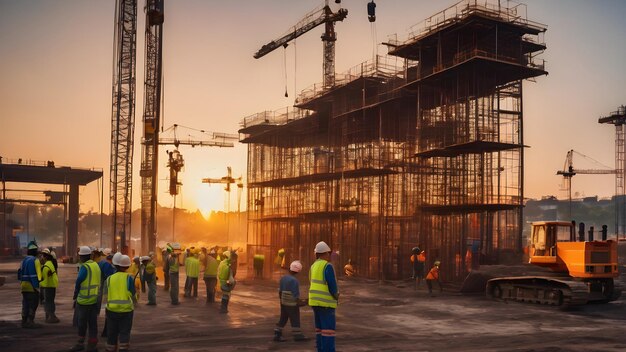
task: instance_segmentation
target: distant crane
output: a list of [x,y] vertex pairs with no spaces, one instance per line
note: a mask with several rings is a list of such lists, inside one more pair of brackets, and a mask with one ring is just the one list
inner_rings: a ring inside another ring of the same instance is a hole
[[573,165],[573,154],[575,153],[583,157],[588,157],[582,154],[577,152],[572,149],[567,154],[563,170],[557,171],[557,175],[561,175],[564,177],[565,185],[566,189],[568,193],[569,205],[569,218],[572,219],[572,207],[571,203],[572,199],[571,192],[571,183],[572,177],[578,174],[615,174],[617,173],[615,169],[575,169]]
[[230,212],[230,200],[231,184],[237,184],[238,210],[237,208],[238,214],[240,213],[241,195],[243,189],[243,185],[242,176],[235,178],[232,177],[232,169],[229,165],[227,168],[227,176],[219,178],[203,178],[201,183],[216,184],[225,184],[225,188],[224,188],[227,193],[228,199],[227,204],[227,244],[228,242],[228,236],[230,228],[229,214]]
[[[335,80],[335,48],[336,34],[334,28],[334,23],[338,21],[342,21],[346,18],[348,13],[347,9],[340,8],[337,12],[332,12],[328,4],[329,0],[325,0],[325,6],[320,10],[314,10],[308,14],[294,26],[292,31],[285,35],[262,46],[254,55],[255,60],[260,58],[278,48],[287,46],[289,42],[322,24],[325,24],[325,31],[321,38],[324,46],[323,77],[323,84],[326,89],[334,86]],[[336,4],[341,2],[336,0]]]

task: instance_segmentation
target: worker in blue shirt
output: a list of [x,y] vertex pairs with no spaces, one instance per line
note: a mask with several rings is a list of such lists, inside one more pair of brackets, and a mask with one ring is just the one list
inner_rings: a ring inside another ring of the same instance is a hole
[[280,281],[279,286],[279,293],[281,312],[279,321],[274,331],[274,341],[279,342],[286,341],[282,337],[282,331],[288,320],[291,320],[292,333],[295,341],[305,341],[310,340],[304,336],[300,328],[300,316],[299,307],[305,303],[300,299],[299,282],[296,276],[302,269],[302,265],[300,261],[296,260],[291,263],[289,269],[289,274],[283,276]]
[[42,326],[34,322],[36,311],[40,301],[40,295],[39,291],[41,278],[41,262],[37,259],[38,253],[38,246],[35,240],[29,242],[27,248],[27,255],[22,262],[18,274],[18,280],[20,280],[22,296],[23,296],[22,305],[22,328],[39,328]]

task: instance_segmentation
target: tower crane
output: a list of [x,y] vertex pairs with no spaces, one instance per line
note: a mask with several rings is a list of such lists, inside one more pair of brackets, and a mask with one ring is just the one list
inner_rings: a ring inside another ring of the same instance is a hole
[[[338,21],[342,21],[346,18],[348,13],[347,9],[341,8],[336,12],[333,12],[328,5],[328,0],[325,0],[325,6],[320,10],[314,10],[308,14],[293,27],[293,30],[281,37],[262,46],[253,56],[256,59],[260,58],[278,48],[287,46],[289,42],[304,34],[322,24],[325,24],[325,32],[321,37],[324,49],[323,54],[324,58],[323,65],[323,84],[326,89],[335,85],[335,48],[336,34],[334,28],[334,23]],[[335,2],[340,3],[340,1]]]
[[568,151],[567,154],[563,170],[557,171],[557,175],[561,175],[564,177],[565,185],[566,189],[568,193],[569,205],[569,213],[570,219],[572,215],[571,206],[571,183],[572,177],[578,174],[615,174],[617,173],[615,169],[575,169],[573,165],[573,154],[575,153],[581,156],[586,157],[586,156],[582,154],[577,152],[573,150]]
[[112,239],[110,245],[112,249],[125,250],[126,245],[126,233],[129,233],[131,227],[132,183],[132,165],[134,138],[136,82],[136,52],[137,0],[118,0],[116,4],[115,25],[115,40],[114,55],[115,65],[113,69],[112,110],[110,162],[110,211],[112,218]]
[[[216,184],[226,184],[224,189],[228,195],[228,206],[227,204],[228,213],[230,213],[230,200],[231,184],[237,184],[238,210],[237,208],[238,214],[240,213],[241,195],[243,189],[243,185],[242,176],[235,178],[232,177],[232,169],[229,165],[227,168],[227,176],[219,178],[203,178],[201,183]],[[230,230],[230,224],[228,218],[229,214],[227,214],[227,242],[228,244],[228,234]]]

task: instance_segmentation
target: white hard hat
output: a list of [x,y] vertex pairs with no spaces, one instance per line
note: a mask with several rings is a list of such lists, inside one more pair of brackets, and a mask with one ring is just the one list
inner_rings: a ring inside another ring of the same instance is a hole
[[119,263],[118,266],[125,267],[130,267],[131,263],[130,257],[126,255],[122,255],[119,259]]
[[112,260],[112,264],[115,265],[119,265],[119,261],[123,254],[119,252],[116,252],[113,256]]
[[104,248],[102,251],[102,253],[106,256],[110,255],[112,251],[111,248]]
[[302,270],[302,265],[300,261],[298,260],[294,260],[290,265],[290,271],[298,273],[299,272]]
[[314,252],[317,253],[326,253],[331,251],[331,249],[324,241],[320,241],[320,242],[316,244]]
[[149,256],[143,256],[139,259],[142,261],[152,260],[151,259],[151,257]]
[[231,255],[230,251],[225,251],[221,254],[224,256],[225,256],[225,257],[230,259]]
[[90,247],[86,246],[80,246],[78,254],[82,256],[83,255],[91,255],[92,251]]
[[48,248],[44,248],[41,252],[41,253],[48,254],[48,255],[51,254],[50,250]]
[[181,249],[181,245],[178,243],[174,243],[171,245],[173,250],[179,250]]

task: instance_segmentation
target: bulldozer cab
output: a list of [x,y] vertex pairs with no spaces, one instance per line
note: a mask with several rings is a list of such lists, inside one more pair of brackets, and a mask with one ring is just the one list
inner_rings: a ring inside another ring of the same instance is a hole
[[541,222],[532,222],[532,230],[530,240],[531,256],[556,256],[557,242],[567,242],[574,241],[574,227],[572,223],[563,221],[541,221]]

